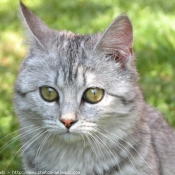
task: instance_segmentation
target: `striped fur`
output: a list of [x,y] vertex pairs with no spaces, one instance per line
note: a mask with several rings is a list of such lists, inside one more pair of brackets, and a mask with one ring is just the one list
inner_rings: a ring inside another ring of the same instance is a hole
[[[37,17],[21,3],[21,17],[27,32],[29,48],[29,51],[21,66],[18,78],[16,82],[14,102],[15,106],[15,111],[19,119],[20,124],[23,129],[21,133],[23,162],[25,171],[35,172],[40,171],[61,172],[65,171],[71,174],[76,171],[79,171],[81,175],[158,175],[168,175],[175,174],[175,132],[169,127],[160,114],[145,103],[140,89],[137,83],[138,79],[138,74],[135,65],[135,60],[132,48],[133,37],[132,30],[132,24],[126,15],[122,15],[115,19],[103,34],[85,35],[78,35],[71,32],[59,31],[51,30]],[[105,93],[103,99],[98,103],[94,104],[90,104],[83,100],[83,94],[89,87],[97,87],[103,89]],[[44,85],[50,86],[57,90],[59,96],[59,100],[50,103],[43,100],[40,95],[39,88]],[[79,120],[68,129],[60,121],[61,118],[71,119],[75,119]],[[30,125],[31,129],[24,129]]]

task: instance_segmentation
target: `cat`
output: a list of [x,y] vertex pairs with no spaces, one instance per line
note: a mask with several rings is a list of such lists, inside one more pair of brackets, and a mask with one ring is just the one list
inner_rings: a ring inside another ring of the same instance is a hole
[[15,84],[14,106],[21,127],[21,131],[23,166],[27,174],[36,174],[40,172],[43,174],[70,174],[93,175],[175,175],[175,131],[168,125],[159,112],[145,102],[140,88],[138,84],[138,73],[135,64],[135,59],[133,49],[133,29],[131,21],[126,14],[122,14],[112,22],[103,34],[81,35],[70,32],[52,30],[39,18],[32,13],[21,1],[20,4],[20,15],[25,28],[27,37],[26,41],[29,46],[29,50],[24,60],[21,65],[18,77]]

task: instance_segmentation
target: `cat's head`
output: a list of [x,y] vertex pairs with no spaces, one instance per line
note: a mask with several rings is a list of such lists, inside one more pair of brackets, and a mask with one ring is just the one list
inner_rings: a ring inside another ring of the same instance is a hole
[[132,51],[133,37],[133,32],[132,25],[128,17],[124,14],[115,19],[102,35],[98,34],[92,35],[78,35],[71,32],[59,31],[52,30],[46,26],[44,22],[36,16],[21,3],[21,17],[26,29],[27,39],[29,46],[29,51],[21,66],[18,78],[15,87],[15,109],[23,128],[32,125],[54,134],[66,141],[71,141],[82,138],[81,135],[89,135],[94,133],[103,132],[106,130],[117,130],[119,134],[125,134],[129,128],[135,127],[134,126],[139,108],[139,96],[137,83],[138,78],[134,62],[134,55]]

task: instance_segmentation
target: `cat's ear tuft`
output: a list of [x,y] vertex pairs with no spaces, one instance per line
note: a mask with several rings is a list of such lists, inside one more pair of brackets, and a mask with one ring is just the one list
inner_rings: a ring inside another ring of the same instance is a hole
[[27,40],[27,42],[31,45],[38,45],[43,48],[44,48],[44,46],[47,41],[47,37],[50,29],[49,29],[41,19],[34,14],[20,1],[20,11],[19,15],[21,19],[26,30]]
[[96,44],[95,49],[97,49],[106,53],[106,55],[110,56],[116,60],[117,61],[121,62],[123,66],[127,61],[132,54],[133,36],[133,31],[131,22],[128,17],[124,14],[122,14],[113,21],[112,23],[103,34]]

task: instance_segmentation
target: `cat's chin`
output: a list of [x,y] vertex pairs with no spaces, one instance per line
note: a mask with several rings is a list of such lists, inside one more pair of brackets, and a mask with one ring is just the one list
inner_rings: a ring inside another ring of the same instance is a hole
[[69,143],[73,143],[79,141],[83,141],[83,139],[81,135],[79,134],[67,132],[63,133],[62,133],[58,135],[58,139],[64,142]]

